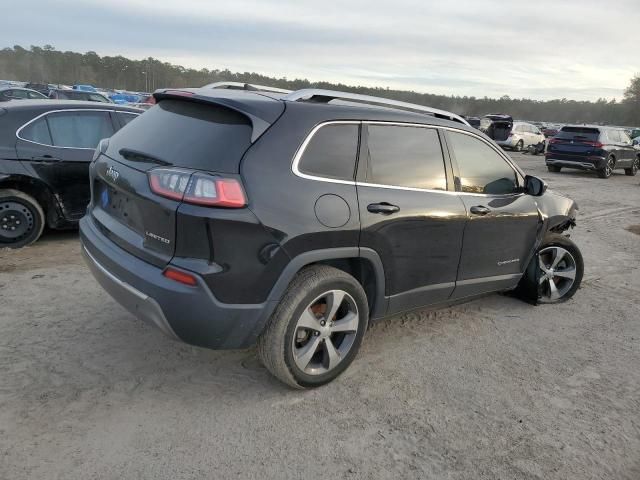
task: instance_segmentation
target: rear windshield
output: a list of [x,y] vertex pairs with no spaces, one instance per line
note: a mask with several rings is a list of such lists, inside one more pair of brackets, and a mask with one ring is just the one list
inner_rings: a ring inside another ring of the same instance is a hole
[[599,137],[600,132],[597,128],[581,127],[563,127],[554,138],[559,139],[574,139],[579,140],[579,139],[591,141],[597,141]]
[[139,158],[148,157],[156,163],[209,171],[232,173],[238,172],[241,158],[251,144],[252,125],[248,117],[227,108],[181,100],[163,100],[115,134],[110,140],[107,155],[118,158],[132,159],[131,151]]

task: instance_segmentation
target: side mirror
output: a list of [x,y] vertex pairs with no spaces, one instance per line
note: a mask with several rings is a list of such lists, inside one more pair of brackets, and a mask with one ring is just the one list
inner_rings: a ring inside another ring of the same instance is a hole
[[524,182],[524,189],[526,194],[534,196],[539,196],[543,195],[547,188],[547,184],[539,178],[534,176],[526,175]]

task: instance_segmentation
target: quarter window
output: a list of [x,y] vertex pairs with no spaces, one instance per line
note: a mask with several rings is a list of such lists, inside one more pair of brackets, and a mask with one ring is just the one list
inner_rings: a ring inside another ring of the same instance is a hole
[[515,192],[518,185],[515,171],[496,151],[484,142],[469,135],[459,133],[449,132],[448,136],[459,169],[461,192],[488,194],[509,194]]
[[443,154],[437,130],[431,128],[396,126],[368,125],[368,163],[366,179],[368,183],[437,190],[446,190],[447,186]]
[[50,133],[45,118],[41,118],[28,125],[20,132],[20,136],[24,139],[37,143],[47,145],[52,145]]
[[299,165],[299,170],[306,174],[334,179],[353,181],[358,147],[358,134],[359,126],[354,124],[334,124],[321,127],[312,137],[305,150]]
[[620,136],[618,131],[614,130],[608,130],[607,132],[607,136],[610,142],[613,143],[619,143],[620,141]]

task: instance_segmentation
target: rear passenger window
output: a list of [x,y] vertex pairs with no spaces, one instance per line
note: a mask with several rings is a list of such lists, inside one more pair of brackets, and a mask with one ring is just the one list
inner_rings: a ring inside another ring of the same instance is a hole
[[489,194],[507,194],[514,193],[518,187],[515,171],[496,151],[484,142],[469,135],[459,133],[449,132],[448,136],[459,169],[460,181],[462,192]]
[[443,154],[437,131],[431,128],[395,126],[368,125],[368,153],[367,182],[377,184],[437,190],[446,190],[447,186]]
[[81,148],[87,148],[92,149],[96,147],[101,139],[111,137],[114,132],[112,123],[108,112],[85,111],[87,112],[65,112],[49,114],[47,118],[52,141],[54,146],[62,147]]
[[304,151],[298,167],[302,173],[334,179],[353,181],[358,144],[358,125],[344,124],[335,124],[321,127],[313,136]]

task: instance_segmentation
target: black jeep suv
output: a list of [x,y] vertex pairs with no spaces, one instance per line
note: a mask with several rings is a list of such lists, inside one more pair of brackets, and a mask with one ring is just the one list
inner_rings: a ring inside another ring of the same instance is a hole
[[110,294],[130,311],[184,342],[210,348],[241,348],[257,343],[262,362],[279,379],[296,388],[319,386],[337,377],[354,359],[370,320],[429,305],[447,305],[487,293],[516,289],[531,301],[556,302],[570,298],[580,285],[584,265],[578,248],[561,233],[573,225],[577,206],[570,199],[547,191],[542,180],[524,175],[495,143],[454,114],[383,99],[322,90],[304,90],[285,94],[247,86],[247,91],[217,88],[156,91],[157,105],[98,147],[91,169],[92,201],[81,223],[82,250],[95,277]]
[[0,247],[18,248],[34,242],[38,239],[45,225],[51,228],[67,228],[75,226],[84,214],[90,197],[89,180],[89,165],[98,142],[103,138],[108,137],[143,111],[111,104],[102,106],[87,102],[46,100],[22,100],[3,103],[0,109]]

